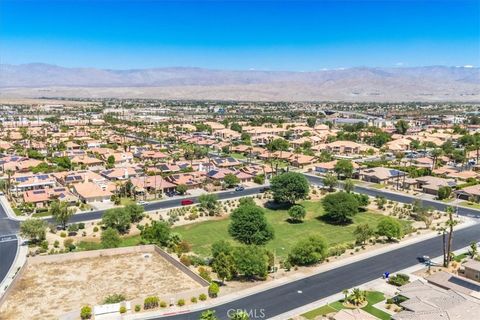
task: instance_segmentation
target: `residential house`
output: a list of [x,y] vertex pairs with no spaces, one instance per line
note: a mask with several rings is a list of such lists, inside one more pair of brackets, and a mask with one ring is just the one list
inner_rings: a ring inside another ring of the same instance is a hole
[[[464,270],[464,274],[466,278],[480,282],[480,261],[474,260],[470,260],[463,264]],[[477,289],[480,293],[480,287],[477,287]]]
[[399,170],[389,168],[381,167],[375,167],[373,168],[369,168],[363,169],[358,172],[360,179],[369,182],[384,184],[391,183],[396,183],[394,182],[400,183],[403,179],[408,174]]
[[136,177],[131,179],[132,184],[135,186],[135,191],[140,193],[147,192],[162,192],[160,193],[173,192],[176,187],[176,185],[166,180],[160,175],[156,175],[152,176],[146,176]]
[[87,155],[83,155],[81,156],[76,156],[71,159],[71,163],[75,166],[79,166],[82,168],[94,171],[99,171],[105,169],[104,162],[101,160],[94,157],[91,157]]
[[424,176],[415,179],[417,182],[417,188],[422,189],[423,192],[428,194],[437,195],[438,193],[439,188],[447,186],[453,188],[456,186],[456,181],[453,179],[447,179],[438,177],[428,176]]
[[56,182],[53,176],[49,174],[15,174],[12,178],[12,191],[19,192],[23,192],[29,190],[35,190],[39,189],[52,188],[56,186]]
[[408,299],[400,304],[404,310],[391,316],[393,320],[420,320],[443,319],[474,319],[476,315],[480,314],[480,301],[476,299],[459,293],[453,290],[446,290],[429,283],[423,283],[419,279],[399,288],[400,294]]
[[63,201],[67,202],[72,205],[78,200],[67,188],[63,187],[56,188],[51,188],[35,190],[28,190],[23,193],[23,199],[25,203],[32,203],[38,208],[46,207],[51,201],[56,200]]
[[74,184],[72,188],[74,193],[79,197],[81,201],[85,203],[100,202],[110,202],[111,196],[112,196],[112,192],[106,189],[101,188],[100,186],[92,182],[83,182],[85,183]]
[[136,170],[134,168],[130,167],[125,167],[127,168],[115,168],[107,170],[101,171],[100,174],[109,180],[113,181],[124,180],[128,180],[129,178],[136,177],[138,174]]

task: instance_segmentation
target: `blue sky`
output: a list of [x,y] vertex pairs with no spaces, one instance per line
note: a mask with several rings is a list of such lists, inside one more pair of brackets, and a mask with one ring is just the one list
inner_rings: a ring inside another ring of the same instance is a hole
[[0,62],[13,64],[41,62],[73,67],[97,67],[118,69],[175,66],[190,66],[225,69],[289,70],[305,71],[354,66],[480,65],[480,0],[426,1],[401,0],[299,1],[217,1],[71,0],[56,1],[34,0],[0,0]]

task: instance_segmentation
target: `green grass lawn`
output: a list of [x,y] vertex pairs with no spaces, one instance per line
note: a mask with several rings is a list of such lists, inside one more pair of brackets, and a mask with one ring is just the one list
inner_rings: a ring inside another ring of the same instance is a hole
[[385,184],[381,184],[378,183],[370,185],[370,187],[377,189],[382,189],[386,187],[386,185]]
[[467,201],[462,201],[464,202],[460,202],[459,205],[462,206],[478,209],[480,209],[480,204],[478,203],[471,202]]
[[[373,305],[384,300],[385,300],[384,294],[382,292],[374,291],[367,292],[367,297],[368,305],[361,309],[382,320],[390,320],[391,316],[387,313],[372,306]],[[325,315],[329,313],[338,311],[346,308],[341,301],[337,301],[332,303],[310,311],[301,315],[308,319],[313,319],[318,316]]]
[[[305,201],[301,203],[306,207],[307,215],[304,222],[295,224],[289,223],[287,210],[276,210],[266,209],[266,217],[273,227],[275,231],[275,238],[266,245],[267,249],[274,250],[279,257],[285,257],[293,246],[297,241],[310,235],[320,235],[331,245],[355,241],[353,232],[357,225],[367,223],[373,228],[376,228],[379,219],[383,217],[382,215],[370,212],[361,212],[354,217],[352,224],[345,226],[340,226],[328,224],[319,218],[324,214],[323,208],[318,201]],[[203,222],[177,227],[173,231],[180,233],[183,239],[189,242],[192,246],[192,251],[202,256],[208,256],[210,253],[210,246],[214,241],[232,239],[228,233],[229,217],[221,220]]]
[[33,212],[32,217],[36,217],[36,218],[49,216],[51,215],[49,211],[43,211],[45,212],[34,213]]
[[231,153],[228,155],[238,160],[245,160],[246,158],[246,156],[244,154],[240,153]]
[[461,261],[469,256],[468,252],[466,252],[455,256],[454,259],[455,261],[461,263],[459,262],[463,262]]
[[[78,250],[82,251],[95,250],[103,249],[101,244],[100,242],[86,241],[82,241],[77,244],[77,246]],[[126,247],[139,245],[141,241],[141,239],[140,235],[136,235],[136,236],[123,237],[121,238],[121,242],[119,247]]]
[[135,204],[135,201],[129,198],[121,198],[120,201],[120,205],[124,206],[132,204]]
[[302,316],[308,319],[314,319],[319,316],[324,316],[330,313],[338,311],[338,310],[334,308],[329,305],[326,305],[321,307],[310,311],[304,314],[302,314]]

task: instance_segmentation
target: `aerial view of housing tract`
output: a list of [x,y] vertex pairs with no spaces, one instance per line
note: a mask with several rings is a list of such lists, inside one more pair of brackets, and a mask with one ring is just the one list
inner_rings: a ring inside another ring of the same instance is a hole
[[480,2],[473,0],[342,0],[280,1],[256,0],[136,0],[0,0],[0,320],[258,320],[472,320],[480,317]]

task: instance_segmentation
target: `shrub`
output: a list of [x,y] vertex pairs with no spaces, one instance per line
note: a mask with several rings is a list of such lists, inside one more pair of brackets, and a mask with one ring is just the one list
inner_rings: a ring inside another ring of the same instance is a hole
[[199,271],[199,275],[204,279],[209,282],[213,281],[212,280],[210,276],[210,272],[209,271],[202,267],[201,267],[197,270]]
[[192,263],[190,257],[187,255],[182,255],[180,258],[180,262],[186,266],[190,266]]
[[399,274],[392,276],[389,279],[389,283],[396,286],[402,286],[408,283],[409,283],[409,277],[408,275],[399,273]]
[[165,301],[161,301],[160,303],[160,307],[163,308],[167,307],[167,303]]
[[209,296],[213,298],[216,298],[218,295],[220,289],[219,288],[218,284],[214,282],[212,282],[209,287],[208,290]]
[[81,308],[81,310],[80,315],[81,319],[90,319],[92,315],[92,310],[90,306],[85,306]]
[[99,230],[99,229],[96,225],[93,229],[93,232],[98,232]]
[[196,297],[191,297],[190,301],[193,303],[197,303],[197,301],[198,301]]
[[58,240],[55,240],[53,246],[56,248],[58,248],[60,243],[59,242]]
[[141,311],[141,306],[142,305],[138,304],[136,305],[135,306],[135,312],[137,312]]
[[310,265],[322,261],[326,258],[327,254],[327,245],[325,241],[319,236],[312,236],[301,240],[296,243],[289,254],[289,259],[292,264],[297,265]]
[[60,235],[60,237],[64,238],[68,235],[64,232],[61,232]]
[[185,300],[184,299],[180,299],[177,301],[177,305],[180,306],[184,306],[185,304]]
[[85,223],[80,223],[79,222],[78,227],[80,230],[85,229]]
[[199,299],[200,301],[204,301],[207,300],[207,295],[203,293],[199,295]]
[[339,256],[346,252],[346,248],[342,245],[336,245],[338,246],[331,247],[329,250],[328,255],[331,256]]
[[123,314],[127,312],[127,308],[125,306],[121,306],[119,310],[120,313]]
[[75,250],[76,247],[75,246],[73,243],[73,239],[65,239],[64,242],[64,246],[66,250],[71,251]]
[[151,296],[146,298],[145,297],[144,304],[144,309],[150,309],[158,307],[159,303],[159,298],[156,296]]
[[113,304],[121,302],[126,300],[125,296],[121,294],[111,294],[106,297],[103,302],[105,304]]

